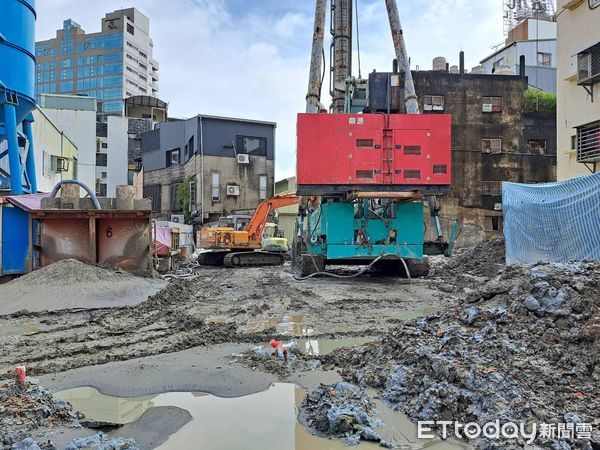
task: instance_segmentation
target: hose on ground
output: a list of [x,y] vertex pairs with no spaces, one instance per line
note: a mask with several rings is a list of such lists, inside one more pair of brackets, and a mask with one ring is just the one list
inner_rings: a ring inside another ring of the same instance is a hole
[[[353,274],[347,275],[343,275],[335,274],[330,272],[322,271],[318,271],[303,277],[298,276],[294,275],[293,278],[297,281],[302,281],[313,277],[320,276],[326,276],[343,279],[358,277],[366,272],[382,258],[385,256],[391,256],[389,253],[384,255],[380,255],[367,266],[359,271]],[[408,280],[411,281],[412,279],[407,265],[403,257],[399,257],[403,265],[407,275]],[[310,254],[312,261],[317,269],[317,265],[312,254]]]

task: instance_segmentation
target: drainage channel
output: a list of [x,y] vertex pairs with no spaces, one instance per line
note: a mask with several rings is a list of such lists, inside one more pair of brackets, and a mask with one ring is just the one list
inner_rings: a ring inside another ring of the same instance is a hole
[[[157,447],[158,450],[172,450],[186,448],[208,448],[215,450],[259,449],[264,450],[341,450],[347,448],[341,439],[329,439],[313,436],[298,423],[296,417],[296,408],[306,392],[292,383],[275,383],[267,390],[251,395],[234,398],[221,398],[209,394],[194,392],[174,392],[134,398],[126,398],[107,396],[90,387],[77,388],[59,392],[55,396],[71,403],[75,409],[84,413],[88,419],[123,424],[137,422],[149,409],[157,407],[178,407],[189,412],[193,419],[169,437],[164,443]],[[444,450],[466,449],[470,447],[460,443],[436,440],[420,440],[416,438],[416,427],[408,418],[390,410],[376,400],[380,416],[386,424],[376,430],[394,444],[394,448]],[[382,447],[372,443],[361,443],[358,448],[368,450]],[[113,436],[121,436],[117,429],[107,433]],[[123,437],[136,439],[136,435]]]

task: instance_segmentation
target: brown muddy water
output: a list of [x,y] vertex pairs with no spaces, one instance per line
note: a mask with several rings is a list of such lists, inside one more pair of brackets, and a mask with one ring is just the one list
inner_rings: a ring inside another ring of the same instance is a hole
[[[213,450],[245,450],[250,449],[273,450],[340,450],[349,448],[339,439],[329,439],[313,436],[298,423],[296,417],[296,408],[306,392],[292,383],[275,383],[267,390],[251,395],[234,398],[221,398],[209,394],[194,392],[174,392],[134,398],[123,398],[104,395],[93,388],[85,387],[58,392],[55,396],[71,403],[74,408],[84,413],[90,419],[123,424],[137,421],[144,412],[153,407],[174,406],[187,410],[193,419],[168,439],[158,450],[177,450],[185,448],[209,448]],[[406,417],[392,411],[376,400],[380,416],[386,424],[376,429],[397,448],[410,449],[451,450],[469,448],[466,444],[436,440],[420,440],[416,438],[416,426]],[[368,450],[382,447],[372,443],[361,443],[358,448]],[[118,437],[119,430],[108,433]]]

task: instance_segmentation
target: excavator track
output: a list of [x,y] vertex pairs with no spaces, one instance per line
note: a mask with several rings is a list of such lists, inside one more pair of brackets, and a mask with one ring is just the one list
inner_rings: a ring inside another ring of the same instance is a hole
[[249,267],[272,266],[284,265],[285,259],[284,254],[278,253],[259,251],[252,251],[250,252],[235,252],[227,254],[224,259],[224,266],[233,268],[238,267]]

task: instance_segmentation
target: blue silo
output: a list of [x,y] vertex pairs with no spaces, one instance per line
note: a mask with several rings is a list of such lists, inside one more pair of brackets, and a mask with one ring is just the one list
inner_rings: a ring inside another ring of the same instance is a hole
[[[9,186],[11,194],[21,194],[25,192],[37,193],[32,127],[33,117],[31,113],[35,106],[34,92],[35,70],[35,23],[36,19],[35,0],[1,0],[2,17],[0,21],[0,190],[6,190]],[[4,163],[8,158],[8,166]]]

